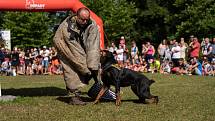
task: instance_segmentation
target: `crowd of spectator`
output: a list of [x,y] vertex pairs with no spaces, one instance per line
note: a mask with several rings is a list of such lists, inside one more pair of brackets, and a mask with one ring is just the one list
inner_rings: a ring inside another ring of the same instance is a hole
[[115,58],[117,61],[119,67],[123,67],[131,69],[135,71],[141,72],[158,73],[167,74],[174,73],[172,74],[188,75],[192,75],[215,76],[215,38],[205,38],[200,42],[197,37],[191,36],[190,35],[189,42],[190,43],[186,43],[184,38],[180,38],[180,40],[173,39],[169,40],[164,39],[159,45],[157,49],[148,41],[143,41],[141,50],[139,50],[137,46],[135,41],[132,41],[130,49],[127,48],[125,38],[122,36],[117,47],[113,41],[110,46],[105,49],[107,49],[114,54]]
[[[159,45],[157,49],[148,41],[143,41],[141,48],[142,49],[138,48],[135,41],[131,41],[131,46],[129,49],[126,44],[125,38],[122,36],[119,41],[118,47],[113,41],[106,49],[113,53],[119,65],[117,66],[131,69],[135,71],[142,72],[154,73],[171,74],[169,73],[184,75],[196,75],[211,76],[215,76],[215,38],[205,38],[200,42],[197,37],[190,36],[189,43],[186,43],[184,38],[180,38],[177,42],[177,39],[169,40],[164,39]],[[3,75],[13,76],[20,75],[59,75],[63,73],[61,65],[57,57],[57,50],[53,47],[48,47],[44,46],[41,48],[31,48],[23,50],[19,48],[15,47],[11,51],[5,48],[1,48],[0,53],[0,74]]]
[[57,55],[57,52],[55,48],[53,47],[48,48],[45,46],[41,47],[43,48],[32,48],[24,50],[23,50],[20,48],[15,47],[11,50],[5,48],[1,48],[0,53],[0,71],[1,75],[13,76],[20,75],[44,75],[48,74],[50,75],[55,74],[60,75],[58,74],[62,74],[62,68],[56,55]]

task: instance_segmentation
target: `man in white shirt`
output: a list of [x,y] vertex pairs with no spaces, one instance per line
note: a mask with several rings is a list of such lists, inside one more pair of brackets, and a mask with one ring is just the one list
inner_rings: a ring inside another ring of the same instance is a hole
[[43,50],[41,54],[43,58],[42,65],[44,69],[44,74],[47,74],[49,62],[49,57],[50,53],[48,49],[46,49],[46,46],[43,46]]
[[172,61],[174,65],[172,66],[177,67],[179,66],[179,60],[181,56],[180,49],[181,51],[180,45],[179,47],[178,42],[175,42],[175,44],[171,50],[172,52]]

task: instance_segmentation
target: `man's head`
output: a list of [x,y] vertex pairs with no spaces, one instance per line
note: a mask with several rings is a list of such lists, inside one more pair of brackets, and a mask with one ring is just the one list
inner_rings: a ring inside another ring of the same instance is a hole
[[194,43],[198,42],[198,38],[196,37],[194,37],[193,40]]
[[205,37],[205,44],[208,44],[210,40],[209,40],[208,36],[206,39]]
[[88,23],[90,19],[90,13],[89,9],[88,9],[84,7],[83,7],[79,9],[78,8],[77,15],[77,22],[81,27],[85,27]]

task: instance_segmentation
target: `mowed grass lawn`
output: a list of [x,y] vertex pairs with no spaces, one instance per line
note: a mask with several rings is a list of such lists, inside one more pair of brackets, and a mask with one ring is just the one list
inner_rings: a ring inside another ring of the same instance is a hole
[[[87,106],[79,106],[69,105],[68,102],[69,98],[65,96],[66,92],[64,82],[62,76],[23,76],[11,77],[1,76],[0,79],[3,95],[15,95],[18,97],[15,101],[9,102],[0,102],[0,121],[215,121],[215,77],[187,76],[153,74],[146,74],[146,76],[157,81],[151,87],[152,94],[160,96],[160,101],[158,105],[141,104],[135,103],[136,97],[130,89],[130,87],[124,88],[122,90],[122,104],[118,109],[113,102],[101,102],[94,106],[91,101]],[[92,101],[86,94],[90,86],[90,85],[83,89],[83,97],[85,100]],[[93,82],[91,81],[91,86]]]

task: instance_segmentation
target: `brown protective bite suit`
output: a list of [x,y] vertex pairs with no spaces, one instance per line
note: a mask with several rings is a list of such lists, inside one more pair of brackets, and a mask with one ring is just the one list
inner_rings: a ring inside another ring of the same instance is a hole
[[79,88],[84,86],[84,81],[86,81],[84,77],[91,74],[91,70],[98,70],[98,66],[100,61],[100,35],[98,31],[98,28],[95,22],[91,19],[88,24],[87,27],[83,28],[79,27],[79,26],[76,21],[77,17],[77,16],[70,17],[72,16],[70,16],[65,19],[60,25],[54,37],[54,44],[56,48],[58,51],[58,56],[63,67],[64,73],[64,78],[66,86],[70,91],[74,90],[78,90]]

